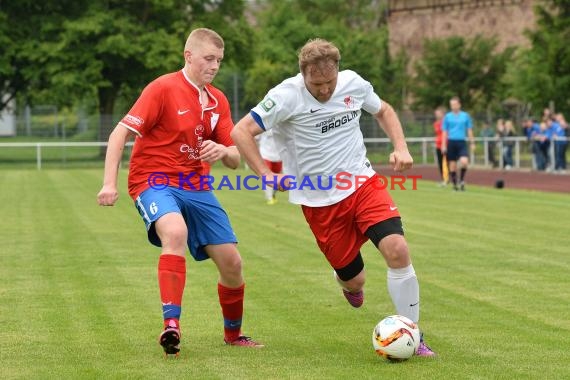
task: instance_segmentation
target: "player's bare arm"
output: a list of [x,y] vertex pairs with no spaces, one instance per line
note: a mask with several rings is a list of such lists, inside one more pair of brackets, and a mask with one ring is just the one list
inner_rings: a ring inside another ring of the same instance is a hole
[[447,153],[447,147],[448,135],[447,131],[442,131],[442,139],[441,150],[444,155]]
[[250,168],[258,175],[270,174],[270,170],[265,164],[263,159],[259,151],[258,146],[254,137],[264,132],[255,121],[251,115],[247,113],[235,126],[231,133],[231,137]]
[[402,127],[399,119],[393,107],[387,102],[383,101],[380,111],[374,115],[375,118],[381,127],[389,137],[394,147],[394,151],[390,155],[390,163],[395,171],[403,171],[411,168],[413,164],[413,160],[409,152],[405,139]]
[[105,162],[103,186],[97,196],[98,204],[102,206],[113,206],[117,201],[119,194],[117,188],[117,181],[119,166],[123,153],[124,147],[128,139],[132,132],[122,125],[117,125],[110,135],[107,147]]
[[[231,137],[250,168],[259,176],[264,176],[274,178],[276,178],[276,183],[281,184],[284,174],[274,173],[267,167],[259,151],[258,146],[254,137],[264,132],[250,114],[246,114],[235,126],[231,133]],[[285,189],[279,186],[279,190],[283,191]],[[288,187],[288,183],[286,183],[284,187]]]
[[202,147],[200,153],[200,159],[207,162],[211,164],[219,160],[221,160],[224,166],[232,169],[236,169],[239,165],[240,161],[240,154],[238,150],[235,146],[231,146],[227,147],[223,145],[210,140],[207,140],[202,143]]

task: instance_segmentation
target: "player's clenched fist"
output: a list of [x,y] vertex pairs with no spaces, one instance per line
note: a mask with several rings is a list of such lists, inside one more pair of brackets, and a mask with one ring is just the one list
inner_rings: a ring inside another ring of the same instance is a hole
[[103,187],[99,193],[98,192],[97,198],[98,204],[102,206],[113,206],[116,202],[119,196],[117,189],[112,187],[107,186],[103,186]]
[[412,168],[413,164],[413,159],[410,154],[408,150],[402,150],[400,151],[395,151],[390,154],[390,158],[389,160],[391,164],[395,171],[403,171]]

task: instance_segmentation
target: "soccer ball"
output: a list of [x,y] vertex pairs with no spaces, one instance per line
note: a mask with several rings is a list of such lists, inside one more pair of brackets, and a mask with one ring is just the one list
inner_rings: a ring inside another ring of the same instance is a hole
[[417,324],[406,317],[399,315],[392,315],[381,320],[374,328],[372,336],[372,343],[377,354],[387,359],[394,361],[402,361],[407,359],[414,355],[420,343],[420,332]]

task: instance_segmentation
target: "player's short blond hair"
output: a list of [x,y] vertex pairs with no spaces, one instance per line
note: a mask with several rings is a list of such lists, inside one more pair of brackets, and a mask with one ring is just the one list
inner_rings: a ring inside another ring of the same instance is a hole
[[220,49],[224,49],[224,41],[222,37],[218,33],[213,30],[206,28],[197,28],[192,31],[189,35],[186,42],[184,49],[190,51],[194,49],[198,46],[205,42],[211,43],[215,46]]
[[302,74],[305,74],[310,65],[310,70],[316,69],[322,72],[332,69],[338,69],[340,60],[340,51],[334,44],[326,40],[320,38],[316,38],[308,41],[300,50],[298,54],[299,64],[299,68]]

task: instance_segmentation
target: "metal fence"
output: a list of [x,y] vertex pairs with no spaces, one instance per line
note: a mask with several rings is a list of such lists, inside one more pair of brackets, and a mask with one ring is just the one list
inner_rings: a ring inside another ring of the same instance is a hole
[[[89,166],[102,167],[104,159],[104,154],[107,142],[87,142],[51,141],[49,142],[0,142],[0,166],[4,168],[9,167],[34,167],[40,170],[45,167],[85,167]],[[523,137],[509,137],[504,139],[488,138],[476,138],[477,145],[475,150],[470,152],[470,159],[471,165],[487,168],[501,168],[519,170],[540,170],[537,154],[532,142]],[[434,137],[413,137],[405,139],[416,164],[431,165],[436,163]],[[393,146],[388,138],[364,138],[370,160],[374,163],[386,163]],[[547,154],[544,171],[554,171],[555,153],[555,144],[550,144]],[[508,165],[505,154],[507,144],[512,144],[512,163]],[[128,142],[123,157],[123,163],[128,162],[133,142]]]
[[[493,168],[511,170],[542,171],[550,172],[555,170],[555,144],[551,142],[544,157],[542,157],[534,142],[524,137],[506,137],[504,138],[475,138],[476,146],[469,154],[470,165],[482,168]],[[437,162],[434,137],[422,137],[420,138],[406,138],[408,147],[414,159],[415,164],[433,164]],[[392,149],[389,139],[385,138],[364,138],[368,152],[373,162],[386,161]],[[556,138],[556,141],[568,141],[568,138]],[[541,160],[544,160],[544,165],[541,165]],[[508,162],[510,157],[513,162]],[[563,174],[564,170],[559,172]]]
[[[15,136],[0,138],[0,167],[35,167],[39,169],[50,167],[73,167],[102,166],[108,133],[123,115],[90,115],[79,109],[73,112],[58,109],[54,106],[45,106],[25,107],[15,114]],[[472,166],[526,170],[554,170],[555,154],[554,144],[550,144],[546,157],[541,161],[533,144],[523,136],[500,139],[494,138],[477,138],[477,149],[469,154]],[[436,160],[433,132],[433,115],[428,113],[400,112],[399,116],[402,123],[409,147],[416,164],[435,164]],[[386,163],[391,150],[390,141],[371,115],[364,113],[361,118],[361,128],[371,161],[375,163]],[[493,115],[474,115],[474,133],[478,134],[479,126],[493,119]],[[512,152],[512,163],[505,162],[507,149]],[[239,116],[246,114],[247,110],[238,110],[237,105],[233,112]],[[130,151],[129,146],[125,151],[123,162],[128,162]],[[108,124],[106,133],[101,133],[100,123]]]
[[[81,108],[72,112],[59,109],[52,105],[40,105],[32,107],[26,106],[14,115],[14,135],[9,137],[17,137],[18,139],[39,140],[49,141],[55,139],[62,141],[105,141],[113,127],[125,115],[107,115],[87,114]],[[433,132],[433,114],[403,112],[399,114],[407,137],[415,137],[430,136]],[[377,138],[386,137],[385,133],[380,129],[370,114],[363,113],[360,120],[363,134],[365,138]],[[232,110],[236,121],[250,111],[245,109]],[[99,133],[102,128],[107,133]],[[105,126],[101,127],[102,122]]]

